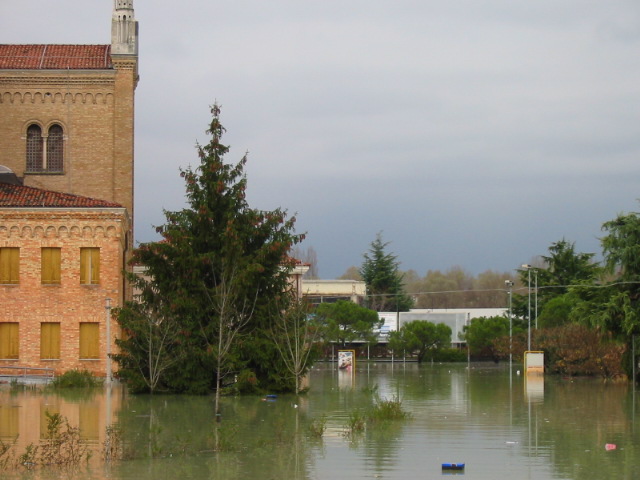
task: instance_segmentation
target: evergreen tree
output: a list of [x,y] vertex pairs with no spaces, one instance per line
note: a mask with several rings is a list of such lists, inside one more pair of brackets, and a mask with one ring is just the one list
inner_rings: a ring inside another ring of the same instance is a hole
[[607,286],[595,292],[588,292],[580,291],[582,298],[586,300],[579,311],[591,325],[604,328],[630,343],[632,336],[640,333],[640,214],[636,213],[619,214],[614,220],[603,223],[602,229],[608,233],[601,240],[604,257],[604,267],[611,280]]
[[[529,275],[531,275],[531,289],[535,288],[535,282],[537,278],[537,297],[539,316],[549,319],[548,315],[552,313],[556,319],[553,323],[564,323],[569,319],[565,315],[564,319],[557,318],[560,312],[557,308],[562,300],[557,300],[549,307],[556,312],[545,312],[548,302],[562,296],[567,295],[575,285],[593,285],[599,277],[601,269],[598,263],[594,261],[595,254],[576,252],[574,243],[564,239],[552,243],[548,249],[549,255],[541,257],[544,262],[544,268],[534,268],[535,272],[530,272],[526,269],[519,270],[521,284],[527,292],[519,295],[514,295],[513,304],[513,309],[515,316],[526,320],[528,313],[528,297]],[[563,298],[565,302],[578,300],[570,295]],[[532,322],[535,314],[532,310]]]
[[371,245],[370,251],[364,254],[364,261],[360,269],[360,273],[367,286],[368,307],[376,311],[408,311],[413,305],[413,300],[404,292],[403,278],[398,269],[399,264],[395,255],[385,252],[389,242],[384,243],[379,232]]
[[[179,211],[165,211],[166,223],[157,229],[163,240],[144,244],[134,251],[133,262],[144,265],[152,288],[143,290],[139,301],[143,303],[151,301],[146,292],[154,291],[167,307],[167,315],[179,325],[180,338],[172,343],[167,355],[179,355],[183,361],[163,371],[162,388],[176,392],[207,393],[225,383],[227,373],[247,371],[265,388],[288,388],[285,371],[273,342],[265,341],[266,333],[272,321],[274,301],[281,307],[288,285],[287,252],[303,238],[293,233],[295,218],[288,219],[284,210],[262,211],[250,208],[246,200],[245,156],[236,164],[224,163],[224,157],[229,148],[220,142],[224,129],[220,121],[220,108],[215,104],[212,108],[212,120],[207,133],[212,137],[207,145],[197,145],[200,163],[196,169],[186,168],[180,172],[186,183],[187,207]],[[133,375],[126,358],[140,354],[133,344],[136,330],[130,322],[138,316],[125,314],[132,305],[126,305],[118,317],[125,331],[134,336],[119,341],[122,352],[119,358],[124,374]]]

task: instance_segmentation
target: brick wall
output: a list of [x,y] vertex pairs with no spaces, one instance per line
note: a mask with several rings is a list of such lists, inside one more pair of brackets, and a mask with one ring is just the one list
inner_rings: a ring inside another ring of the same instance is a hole
[[[24,185],[117,202],[126,207],[133,218],[134,90],[137,82],[137,57],[130,57],[126,60],[114,61],[115,68],[110,70],[0,70],[0,164],[9,167],[20,177],[24,176]],[[25,174],[26,162],[26,128],[33,123],[41,125],[44,134],[52,123],[59,123],[64,129],[64,174]]]
[[[123,262],[127,255],[129,220],[126,209],[48,209],[0,209],[0,247],[20,247],[20,281],[18,285],[0,285],[0,322],[19,322],[19,360],[0,360],[0,365],[14,365],[54,368],[58,374],[71,369],[86,369],[103,376],[106,371],[106,318],[105,299],[110,297],[113,308],[122,304],[125,294],[123,272]],[[100,360],[79,360],[79,326],[82,321],[99,323],[100,339]],[[60,322],[60,360],[40,360],[40,326],[41,322]],[[57,285],[41,285],[41,247],[61,247],[61,283]],[[98,285],[80,285],[80,249],[84,247],[100,247],[100,281]],[[111,353],[117,352],[114,340],[119,334],[117,323],[111,319]],[[117,365],[113,363],[114,372]]]

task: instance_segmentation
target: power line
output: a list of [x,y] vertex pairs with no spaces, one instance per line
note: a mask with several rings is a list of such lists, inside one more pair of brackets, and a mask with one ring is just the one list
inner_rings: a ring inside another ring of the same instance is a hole
[[[409,292],[405,292],[397,294],[391,293],[387,293],[365,294],[369,297],[394,297],[402,294],[411,296],[426,295],[451,294],[460,293],[484,293],[489,292],[498,293],[496,292],[508,293],[509,289],[499,288],[493,289],[465,289],[453,290],[431,291]],[[636,285],[640,284],[640,281],[621,281],[605,284],[575,284],[538,286],[537,290],[555,289],[566,288],[589,288],[600,289],[623,285]],[[523,286],[513,289],[513,292],[523,291],[524,292],[528,292],[528,286]]]

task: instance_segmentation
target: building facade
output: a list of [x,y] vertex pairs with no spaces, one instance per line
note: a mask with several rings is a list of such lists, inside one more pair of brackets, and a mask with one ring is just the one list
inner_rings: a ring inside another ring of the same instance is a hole
[[[0,182],[0,367],[25,366],[51,369],[58,374],[71,369],[87,370],[101,376],[108,375],[107,353],[115,351],[114,340],[118,332],[115,323],[111,327],[108,307],[121,305],[126,291],[123,270],[130,224],[126,208],[116,203]],[[3,373],[12,374],[6,367]]]
[[366,285],[364,281],[348,280],[333,280],[303,279],[302,284],[302,293],[305,298],[313,304],[328,303],[332,303],[341,300],[348,300],[363,306],[366,295]]
[[111,44],[100,45],[0,45],[0,366],[49,367],[59,373],[74,368],[85,369],[105,376],[111,371],[108,353],[115,352],[114,338],[118,335],[117,326],[108,321],[109,308],[119,306],[131,295],[123,275],[133,244],[134,165],[134,111],[135,91],[138,80],[138,25],[135,19],[132,0],[113,0]]

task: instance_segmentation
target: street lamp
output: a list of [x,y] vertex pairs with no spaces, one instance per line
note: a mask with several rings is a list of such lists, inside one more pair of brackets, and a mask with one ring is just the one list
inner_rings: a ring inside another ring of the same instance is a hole
[[111,341],[110,324],[111,298],[106,297],[105,301],[106,323],[106,381],[109,386],[111,383],[111,377],[112,375],[110,354],[111,352]]
[[531,352],[531,272],[532,266],[528,264],[522,264],[522,268],[528,270],[528,346],[527,350]]
[[509,280],[505,280],[505,285],[508,289],[509,303],[509,337],[510,341],[509,346],[510,372],[512,365],[512,289],[514,285],[514,282]]
[[535,328],[537,331],[538,327],[538,269],[534,269],[534,273],[535,277],[534,278],[535,310],[534,318],[535,320]]

